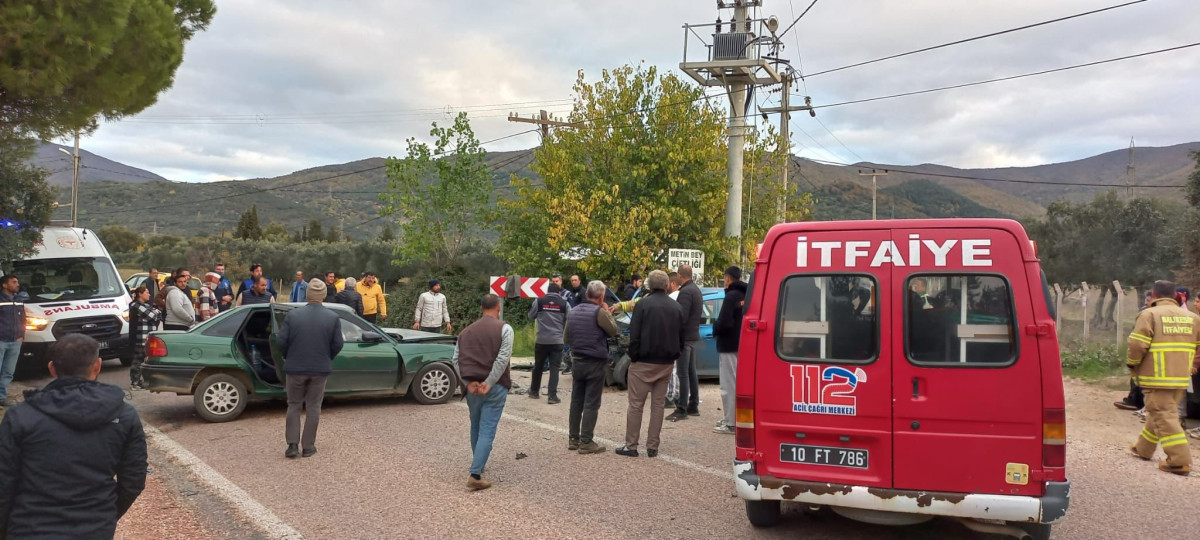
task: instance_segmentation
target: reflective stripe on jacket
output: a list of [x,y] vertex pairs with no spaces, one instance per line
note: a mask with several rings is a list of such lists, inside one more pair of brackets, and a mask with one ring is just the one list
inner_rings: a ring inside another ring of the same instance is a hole
[[1140,312],[1128,340],[1129,353],[1127,363],[1134,373],[1134,378],[1138,385],[1144,388],[1162,388],[1166,389],[1187,388],[1200,336],[1200,317],[1181,307],[1172,298],[1160,298],[1155,300],[1150,307]]

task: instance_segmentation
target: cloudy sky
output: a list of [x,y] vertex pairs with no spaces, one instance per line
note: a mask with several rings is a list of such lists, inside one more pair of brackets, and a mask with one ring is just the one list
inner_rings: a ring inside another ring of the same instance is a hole
[[[507,112],[567,111],[577,70],[593,78],[603,69],[639,62],[677,71],[684,39],[683,23],[710,23],[717,17],[716,0],[595,1],[591,0],[411,1],[220,0],[212,27],[192,39],[174,84],[153,107],[136,116],[104,125],[82,145],[97,154],[177,180],[195,181],[276,176],[312,166],[403,154],[407,137],[426,137],[431,121],[447,119],[454,110],[469,110],[480,141],[501,137],[533,127],[506,121]],[[1133,136],[1139,146],[1162,146],[1199,140],[1200,47],[1194,48],[1055,74],[910,97],[820,109],[817,119],[795,114],[792,139],[797,155],[833,161],[902,164],[937,163],[970,168],[1029,165],[1077,159],[1127,146]],[[852,69],[807,77],[796,93],[809,95],[820,105],[1022,74],[1200,42],[1200,12],[1191,0],[1152,0],[1094,15]],[[783,56],[808,73],[1119,4],[1127,0],[820,0],[784,39]],[[776,15],[786,27],[811,0],[765,0],[761,15]],[[487,145],[492,150],[521,150],[538,144],[537,134],[526,134]],[[778,92],[761,104],[777,105]]]

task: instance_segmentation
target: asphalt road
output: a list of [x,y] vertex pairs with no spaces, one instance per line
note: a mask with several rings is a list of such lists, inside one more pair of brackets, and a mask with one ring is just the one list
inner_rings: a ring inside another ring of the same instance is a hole
[[[720,416],[716,384],[702,384],[701,417],[664,425],[660,459],[630,458],[614,454],[582,455],[567,451],[565,430],[570,376],[566,376],[559,406],[511,394],[485,476],[497,484],[490,490],[470,493],[465,486],[469,456],[467,408],[458,401],[439,406],[422,406],[408,399],[338,400],[325,405],[317,443],[320,452],[312,458],[290,460],[283,457],[284,404],[277,402],[252,403],[242,418],[227,424],[208,424],[194,413],[191,397],[136,392],[131,398],[145,421],[163,432],[307,538],[486,537],[505,538],[865,538],[988,538],[942,518],[912,527],[873,526],[785,505],[785,522],[776,529],[756,530],[746,523],[742,502],[735,496],[729,470],[734,438],[709,431]],[[1110,406],[1115,393],[1098,386],[1072,382],[1068,384],[1069,476],[1074,486],[1068,519],[1055,528],[1055,538],[1194,537],[1200,526],[1200,475],[1184,478],[1158,472],[1153,465],[1125,457],[1122,450],[1142,426],[1133,417]],[[605,394],[596,435],[619,443],[624,437],[625,392],[610,391]],[[263,537],[243,526],[222,527],[231,512],[206,504],[191,508],[223,537]],[[127,370],[109,361],[101,380],[126,387]],[[514,371],[514,380],[524,388],[529,373]],[[124,539],[140,537],[126,526]],[[146,538],[159,537],[164,533],[147,531]]]

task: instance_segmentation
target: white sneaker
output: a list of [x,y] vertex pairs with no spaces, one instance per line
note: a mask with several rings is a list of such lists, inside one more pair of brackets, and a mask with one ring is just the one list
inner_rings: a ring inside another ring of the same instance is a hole
[[715,427],[719,428],[727,425],[725,420],[721,419],[716,423]]
[[725,425],[714,427],[712,431],[719,434],[735,434],[735,428]]
[[1190,438],[1200,439],[1200,427],[1196,427],[1185,431]]

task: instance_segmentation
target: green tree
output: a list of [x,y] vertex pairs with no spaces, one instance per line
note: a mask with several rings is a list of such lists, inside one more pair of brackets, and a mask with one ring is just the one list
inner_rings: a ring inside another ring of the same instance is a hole
[[1200,151],[1191,151],[1190,155],[1196,163],[1194,167],[1193,172],[1189,175],[1186,189],[1188,202],[1194,207],[1200,208]]
[[293,239],[282,224],[274,221],[271,221],[262,231],[262,239],[269,241],[283,243],[290,243]]
[[305,240],[309,242],[321,242],[325,241],[325,237],[321,221],[315,218],[309,220],[309,224],[307,226]]
[[39,230],[50,220],[57,193],[46,181],[44,169],[29,167],[27,159],[32,153],[32,144],[0,133],[0,185],[4,194],[0,198],[0,261],[10,261],[22,258],[41,237]]
[[394,242],[396,239],[395,231],[390,224],[386,224],[377,239],[381,242]]
[[212,0],[78,0],[71,2],[7,2],[0,6],[0,124],[17,126],[19,132],[52,139],[79,129],[89,130],[95,127],[97,118],[116,119],[142,111],[156,102],[159,93],[171,86],[175,72],[183,58],[184,43],[197,32],[206,28],[216,12]]
[[250,209],[244,212],[241,216],[235,229],[234,237],[241,239],[259,240],[263,238],[263,230],[261,228],[256,205],[252,205]]
[[450,127],[439,127],[435,121],[431,129],[432,145],[410,138],[407,142],[407,158],[388,158],[388,190],[379,197],[384,205],[380,212],[382,216],[395,216],[401,242],[395,248],[396,262],[400,264],[419,260],[428,261],[435,269],[456,265],[472,234],[488,225],[487,209],[492,190],[491,175],[484,159],[486,152],[475,137],[466,113],[460,113]]
[[[724,237],[724,209],[727,194],[725,112],[706,99],[702,89],[673,74],[659,74],[656,68],[626,66],[603,71],[598,82],[588,83],[581,71],[574,86],[575,106],[568,119],[577,125],[554,131],[536,151],[532,170],[541,176],[544,185],[513,176],[516,198],[500,202],[500,238],[498,250],[521,274],[540,274],[569,265],[567,259],[580,258],[577,268],[591,277],[609,279],[666,264],[666,248],[702,249],[708,256],[707,266],[717,268],[752,257],[754,245],[777,220],[778,198],[783,194],[779,179],[786,153],[773,129],[748,137],[745,157],[742,246]],[[789,200],[789,219],[804,219],[810,213],[812,198],[793,193]]]
[[129,253],[137,251],[142,242],[141,235],[137,232],[127,227],[120,225],[108,225],[97,230],[97,234],[104,244],[110,253]]

